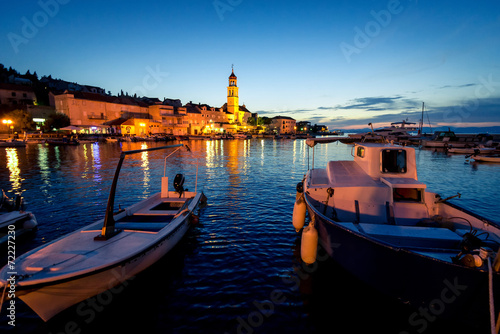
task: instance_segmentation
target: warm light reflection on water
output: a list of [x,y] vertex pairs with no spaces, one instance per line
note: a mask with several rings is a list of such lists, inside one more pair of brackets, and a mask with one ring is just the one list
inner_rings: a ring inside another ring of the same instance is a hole
[[[200,223],[192,228],[175,253],[182,259],[172,264],[170,256],[152,271],[140,274],[136,278],[148,283],[155,292],[151,297],[152,302],[143,303],[152,325],[168,332],[171,328],[187,327],[189,332],[201,332],[212,324],[196,317],[188,327],[184,320],[187,314],[205,314],[207,319],[217,319],[228,323],[227,332],[236,333],[238,324],[234,317],[246,317],[259,309],[249,307],[257,300],[267,300],[273,291],[283,291],[290,303],[285,307],[275,305],[275,315],[265,321],[278,321],[275,327],[290,328],[278,320],[292,314],[300,321],[308,316],[302,310],[304,296],[297,287],[275,277],[294,275],[293,264],[300,251],[300,240],[291,223],[297,182],[301,181],[308,165],[308,159],[312,163],[312,152],[303,141],[260,139],[238,140],[189,141],[192,153],[182,149],[167,160],[167,174],[171,181],[177,172],[186,175],[186,187],[194,190],[196,163],[199,159],[198,190],[202,189],[209,200],[200,215]],[[110,187],[121,150],[134,150],[146,147],[146,143],[123,143],[119,144],[101,143],[58,148],[44,145],[29,145],[25,151],[21,149],[0,150],[0,188],[8,190],[21,187],[29,210],[35,214],[40,227],[34,240],[25,244],[28,250],[103,218]],[[464,156],[449,156],[444,153],[417,149],[417,161],[420,180],[445,197],[461,192],[463,197],[456,203],[498,222],[496,190],[500,184],[500,164],[464,164]],[[117,190],[115,208],[129,206],[159,190],[164,168],[164,157],[173,150],[149,152],[128,157],[124,163]],[[351,146],[340,144],[316,145],[316,168],[324,168],[329,160],[352,160]],[[349,278],[343,278],[339,288],[329,280],[319,287],[333,289],[340,306],[351,300],[338,294],[340,290],[355,291],[356,286],[349,285]],[[117,310],[118,317],[130,310],[130,303],[112,302],[109,310]],[[32,316],[19,310],[15,318],[24,326],[32,322]],[[61,332],[72,318],[62,317],[54,332]],[[123,290],[124,300],[132,300],[137,296],[127,288]],[[314,298],[322,299],[324,289],[313,292]],[[169,277],[182,283],[172,289]],[[166,144],[148,142],[147,147],[163,146]],[[128,325],[131,320],[121,317],[118,321]],[[8,325],[0,320],[0,333]],[[234,304],[244,305],[240,311]],[[107,308],[101,315],[108,317]],[[382,308],[377,316],[385,315]],[[407,316],[402,318],[406,324]],[[303,326],[303,332],[309,331]]]
[[99,144],[95,143],[91,145],[92,160],[92,164],[93,176],[95,181],[102,181],[102,177],[100,171],[102,165],[101,161],[100,152],[100,148]]
[[219,161],[218,157],[223,156],[224,152],[223,145],[222,146],[223,141],[221,140],[207,140],[206,143],[206,161],[207,167],[213,168],[214,167],[221,166],[215,162]]
[[44,186],[40,189],[45,193],[49,192],[48,191],[47,187],[51,186],[50,185],[50,170],[48,154],[48,147],[47,147],[43,145],[39,145],[38,154],[38,161],[39,171]]
[[12,191],[18,192],[22,191],[21,184],[24,179],[20,176],[21,172],[19,165],[18,153],[16,148],[6,148],[7,163],[7,167],[10,173],[10,177],[9,177],[12,187]]
[[[150,180],[150,178],[149,157],[148,152],[142,152],[141,154],[141,158],[142,162],[141,167],[143,171],[143,184],[145,188],[149,186]],[[145,144],[141,144],[141,149],[147,149],[149,145]]]

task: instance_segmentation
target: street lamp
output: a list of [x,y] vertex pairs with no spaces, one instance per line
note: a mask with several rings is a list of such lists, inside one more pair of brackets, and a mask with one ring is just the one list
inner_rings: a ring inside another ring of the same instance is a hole
[[6,119],[2,120],[2,123],[6,125],[8,128],[8,133],[10,136],[10,131],[11,127],[13,130],[13,121],[9,119]]

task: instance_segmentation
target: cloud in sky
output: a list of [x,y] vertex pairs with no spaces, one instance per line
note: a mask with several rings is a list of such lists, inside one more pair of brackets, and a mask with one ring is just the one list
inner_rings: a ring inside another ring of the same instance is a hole
[[345,106],[338,106],[334,109],[359,109],[367,111],[373,111],[373,110],[377,111],[382,110],[393,107],[403,98],[400,96],[393,97],[371,97],[357,98],[348,102]]
[[[28,70],[70,81],[102,87],[115,94],[123,90],[129,92],[143,83],[151,68],[170,73],[168,77],[144,93],[152,97],[168,97],[181,99],[184,103],[193,100],[219,107],[226,101],[226,84],[233,63],[238,77],[240,104],[246,103],[249,110],[270,117],[281,115],[328,125],[331,129],[352,126],[365,126],[370,122],[394,122],[408,117],[412,121],[420,120],[421,101],[425,101],[432,122],[463,124],[470,122],[498,121],[496,96],[500,96],[500,68],[497,60],[500,48],[498,36],[500,1],[483,1],[471,6],[465,2],[387,1],[321,1],[312,5],[297,1],[217,1],[218,7],[214,1],[121,1],[118,7],[112,2],[92,1],[60,1],[59,7],[47,9],[48,0],[27,2],[5,1],[0,16],[0,52],[3,64],[24,72]],[[357,50],[347,59],[341,45],[352,45]],[[9,37],[14,34],[20,38],[13,42]]]
[[[373,123],[375,127],[386,126],[393,122],[405,120],[418,123],[422,117],[422,100],[401,95],[393,96],[365,97],[352,99],[343,105],[331,106],[322,106],[311,109],[302,109],[271,111],[260,110],[258,115],[269,117],[281,115],[287,115],[293,117],[297,120],[306,120],[314,124],[326,124],[332,129],[347,129],[364,128],[369,123]],[[468,98],[445,105],[425,105],[424,123],[427,125],[429,121],[435,126],[467,127],[471,126],[500,125],[500,96],[479,98]],[[465,84],[457,86],[466,87],[479,86],[476,84]]]
[[[429,120],[434,125],[444,126],[463,127],[492,125],[500,125],[500,97],[485,97],[487,98],[467,99],[457,103],[445,106],[425,106],[424,123],[427,124]],[[408,120],[414,122],[419,122],[422,116],[421,110],[415,107],[403,110],[399,104],[392,102],[397,99],[373,98],[356,99],[356,101],[369,101],[370,103],[356,104],[363,105],[366,111],[374,109],[373,106],[378,105],[380,101],[387,105],[393,104],[396,108],[387,108],[385,113],[358,118],[343,116],[330,117],[327,123],[336,128],[344,128],[349,129],[365,127],[370,122],[379,127],[388,125],[389,123],[404,120]],[[405,100],[404,104],[416,106],[421,105],[421,101],[409,99],[400,99]],[[350,106],[345,106],[337,109],[350,109]]]

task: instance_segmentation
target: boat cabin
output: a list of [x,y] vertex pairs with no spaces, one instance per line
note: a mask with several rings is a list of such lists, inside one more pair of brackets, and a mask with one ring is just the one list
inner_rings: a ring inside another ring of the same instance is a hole
[[311,197],[316,199],[319,206],[324,206],[325,216],[335,216],[335,220],[369,223],[380,223],[381,216],[387,224],[415,225],[423,218],[429,218],[430,214],[426,202],[432,202],[431,194],[426,193],[426,185],[418,180],[417,176],[415,152],[413,148],[389,144],[362,143],[354,146],[351,153],[354,157],[354,161],[330,161],[325,169],[313,169],[309,171],[305,187]]

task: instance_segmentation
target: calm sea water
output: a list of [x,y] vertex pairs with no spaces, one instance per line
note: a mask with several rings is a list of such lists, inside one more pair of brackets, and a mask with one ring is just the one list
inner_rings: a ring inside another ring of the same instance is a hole
[[[202,189],[208,198],[208,204],[201,212],[199,224],[193,227],[179,245],[158,263],[118,288],[72,307],[46,324],[18,300],[16,312],[16,328],[9,327],[4,311],[0,316],[0,331],[25,333],[131,333],[324,333],[355,333],[383,332],[388,333],[419,332],[407,321],[413,311],[407,306],[386,298],[356,280],[328,259],[320,261],[318,265],[306,267],[300,261],[300,239],[291,225],[296,183],[300,181],[312,160],[304,140],[251,139],[224,141],[190,141],[192,152],[180,151],[167,160],[167,175],[171,177],[180,172],[186,175],[186,187],[194,191],[197,165],[198,167],[198,190]],[[126,150],[165,145],[149,143],[105,143],[85,144],[75,147],[56,147],[39,144],[0,150],[0,186],[10,195],[20,192],[39,222],[39,231],[31,238],[17,241],[16,250],[20,254],[103,217],[109,189],[121,150]],[[416,149],[419,179],[444,197],[461,193],[463,198],[453,201],[499,223],[498,192],[500,184],[500,164],[466,163],[463,155],[451,156],[438,152]],[[165,151],[155,151],[127,157],[118,186],[116,205],[127,206],[160,190]],[[317,146],[315,153],[315,167],[322,167],[328,160],[351,159],[351,146],[340,144]],[[456,325],[435,320],[428,323],[424,333],[441,333]],[[6,262],[6,248],[1,255],[2,265]]]

